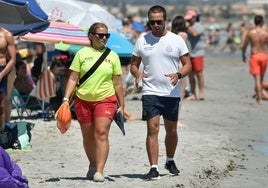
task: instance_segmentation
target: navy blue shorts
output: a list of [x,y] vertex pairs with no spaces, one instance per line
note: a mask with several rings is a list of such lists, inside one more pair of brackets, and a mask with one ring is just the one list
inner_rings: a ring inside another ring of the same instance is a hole
[[142,98],[142,106],[143,110],[142,115],[143,120],[147,120],[155,116],[159,115],[163,115],[163,118],[172,121],[178,121],[178,113],[180,98],[169,97],[165,97],[153,95],[143,95]]

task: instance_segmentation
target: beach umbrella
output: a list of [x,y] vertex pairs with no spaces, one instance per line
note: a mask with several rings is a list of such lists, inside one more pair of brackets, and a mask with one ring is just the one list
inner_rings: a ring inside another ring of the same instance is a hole
[[77,1],[71,0],[65,1],[67,0],[37,0],[37,1],[42,9],[48,14],[49,18],[49,20],[63,20],[70,23],[81,27],[86,26],[90,27],[93,23],[98,22],[100,22],[105,23],[108,27],[110,29],[116,30],[115,21],[115,17],[105,9],[99,5],[87,2]]
[[[110,30],[109,33],[111,34],[110,37],[107,42],[106,46],[113,50],[114,51],[121,57],[129,57],[133,54],[132,53],[134,46],[130,41],[126,39],[118,33]],[[69,50],[68,51],[75,53],[84,46],[74,45],[68,45],[60,43],[55,45],[55,48],[59,50],[65,51]]]
[[19,35],[23,35],[29,32],[36,33],[42,31],[48,27],[49,25],[48,17],[46,13],[42,10],[36,2],[35,0],[0,0],[0,26],[8,30],[15,36]]
[[23,40],[34,42],[53,43],[57,43],[70,44],[86,46],[89,45],[89,40],[87,36],[87,32],[74,25],[62,22],[50,22],[50,24],[48,28],[41,32],[37,33],[29,33],[25,35],[20,37]]

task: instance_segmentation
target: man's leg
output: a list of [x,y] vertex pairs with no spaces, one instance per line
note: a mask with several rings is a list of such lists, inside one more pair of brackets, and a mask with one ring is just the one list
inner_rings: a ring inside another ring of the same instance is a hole
[[164,120],[165,127],[166,133],[165,141],[166,151],[167,157],[172,158],[173,158],[175,153],[178,141],[177,127],[177,123],[176,121],[172,121],[165,119]]
[[5,109],[6,97],[6,93],[2,92],[0,94],[0,132],[2,129],[2,127],[5,121]]
[[176,166],[174,159],[175,152],[177,147],[178,140],[177,127],[177,121],[172,121],[165,119],[164,120],[165,128],[166,132],[165,143],[167,159],[165,166],[165,168],[169,171],[171,175],[178,175],[180,172]]
[[196,87],[195,76],[194,78],[195,74],[196,73],[192,72],[189,74],[189,81],[190,85],[191,95],[185,99],[192,100],[196,100],[196,96],[195,87]]
[[262,104],[262,89],[261,76],[259,75],[253,75],[253,76],[255,83],[255,89],[257,96],[257,102],[258,104]]
[[147,120],[147,132],[146,145],[148,157],[151,166],[153,165],[157,165],[158,163],[158,158],[159,148],[158,139],[159,127],[160,115],[157,115]]
[[203,71],[198,72],[195,74],[197,74],[197,78],[199,90],[199,98],[200,100],[204,100],[204,78]]
[[13,90],[13,86],[15,79],[16,72],[15,67],[14,67],[8,75],[7,82],[7,92],[5,108],[5,122],[9,122],[10,120],[12,107],[11,96]]

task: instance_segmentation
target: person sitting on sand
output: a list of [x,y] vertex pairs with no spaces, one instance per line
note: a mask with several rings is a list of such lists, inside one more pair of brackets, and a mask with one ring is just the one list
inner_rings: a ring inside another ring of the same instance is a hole
[[[22,98],[26,101],[27,101],[27,97],[26,96],[30,95],[30,94],[33,90],[35,87],[35,85],[33,84],[31,79],[27,73],[26,63],[22,61],[17,61],[15,66],[16,70],[16,77],[14,82],[14,86],[16,90],[21,94],[19,95],[25,96]],[[28,105],[31,105],[38,104],[38,102],[36,98],[35,97],[31,97],[28,102]]]

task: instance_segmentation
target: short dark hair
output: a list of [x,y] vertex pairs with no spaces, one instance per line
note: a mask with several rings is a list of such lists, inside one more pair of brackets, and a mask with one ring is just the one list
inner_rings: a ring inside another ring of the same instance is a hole
[[155,5],[151,7],[148,11],[148,18],[150,14],[150,13],[154,13],[163,12],[163,16],[165,21],[166,21],[166,12],[165,8],[159,5]]
[[176,34],[178,34],[180,32],[186,32],[186,22],[184,18],[185,17],[178,15],[180,16],[177,16],[172,20],[171,31]]
[[263,24],[263,16],[259,15],[256,15],[254,18],[254,22],[256,26],[259,25]]

